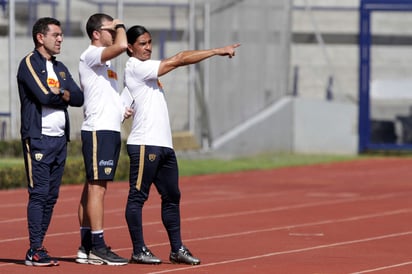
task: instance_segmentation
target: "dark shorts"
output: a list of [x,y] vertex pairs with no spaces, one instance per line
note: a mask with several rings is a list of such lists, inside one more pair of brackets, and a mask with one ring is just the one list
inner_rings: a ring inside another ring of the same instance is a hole
[[87,181],[95,181],[99,180],[108,181],[113,181],[118,162],[121,145],[121,139],[120,132],[103,130],[97,131],[83,131],[82,129],[81,133],[83,157],[84,161]]

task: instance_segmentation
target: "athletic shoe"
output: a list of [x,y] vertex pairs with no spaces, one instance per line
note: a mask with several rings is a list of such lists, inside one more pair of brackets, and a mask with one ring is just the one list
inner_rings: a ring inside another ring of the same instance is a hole
[[130,260],[130,263],[139,264],[158,264],[162,263],[161,259],[157,258],[145,245],[138,254],[132,254],[132,256]]
[[190,251],[184,246],[183,246],[177,251],[179,252],[171,252],[169,258],[172,263],[177,264],[181,264],[198,265],[200,264],[200,260],[192,255]]
[[36,249],[29,249],[26,254],[25,265],[30,266],[57,266],[60,264],[59,263],[56,259],[52,258],[48,255],[48,251],[43,247]]
[[77,256],[75,260],[76,263],[83,264],[88,264],[88,258],[90,251],[91,250],[86,250],[84,246],[80,246],[77,252]]
[[97,249],[93,248],[92,248],[89,254],[88,259],[88,264],[99,265],[105,264],[113,266],[124,265],[128,264],[128,259],[120,257],[112,251],[111,251],[110,247],[105,247]]

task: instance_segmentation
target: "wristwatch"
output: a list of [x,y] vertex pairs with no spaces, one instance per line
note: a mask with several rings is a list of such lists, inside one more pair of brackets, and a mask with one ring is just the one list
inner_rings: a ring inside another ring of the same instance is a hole
[[63,88],[59,88],[59,95],[62,96],[64,95],[65,90]]
[[115,30],[117,30],[119,28],[127,29],[126,28],[124,24],[116,24],[115,26]]

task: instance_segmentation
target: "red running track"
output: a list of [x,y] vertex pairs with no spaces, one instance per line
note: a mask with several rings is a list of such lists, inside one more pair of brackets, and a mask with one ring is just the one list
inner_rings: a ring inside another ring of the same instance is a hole
[[[24,266],[23,259],[28,246],[26,216],[26,206],[27,194],[25,189],[0,191],[0,273],[126,273],[260,273],[301,274],[375,273],[379,274],[412,273],[412,160],[407,158],[378,158],[370,160],[358,160],[350,162],[237,173],[230,174],[187,177],[181,179],[182,203],[182,231],[184,242],[202,261],[201,266],[172,265],[168,262],[169,248],[168,241],[160,219],[159,197],[154,188],[144,211],[145,232],[146,242],[153,252],[165,262],[160,265],[96,266],[75,264],[74,259],[79,243],[79,231],[77,219],[77,208],[81,186],[63,186],[45,243],[52,256],[59,258],[61,266],[44,268]],[[128,258],[131,253],[131,245],[124,216],[124,211],[128,188],[124,181],[109,184],[106,199],[105,236],[114,251]]]

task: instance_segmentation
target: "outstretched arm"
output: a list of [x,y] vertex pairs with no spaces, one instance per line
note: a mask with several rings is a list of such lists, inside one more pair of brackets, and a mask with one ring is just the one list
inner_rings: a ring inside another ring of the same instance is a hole
[[158,72],[158,76],[161,76],[177,68],[177,67],[184,66],[197,63],[203,60],[217,55],[220,56],[227,56],[231,59],[235,54],[235,49],[241,45],[238,43],[235,44],[219,48],[210,49],[206,50],[193,50],[183,51],[169,58],[162,60]]

